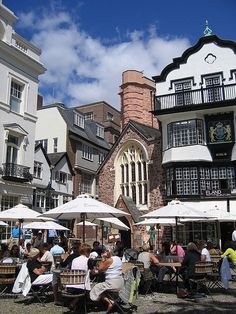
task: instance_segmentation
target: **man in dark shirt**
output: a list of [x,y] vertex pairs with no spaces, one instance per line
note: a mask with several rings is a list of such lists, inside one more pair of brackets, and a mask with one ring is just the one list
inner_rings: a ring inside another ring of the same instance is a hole
[[71,266],[73,259],[80,256],[79,251],[79,250],[81,243],[79,242],[74,242],[73,247],[72,246],[73,253],[68,256],[64,261],[60,262],[60,266],[63,268],[71,268]]
[[52,274],[43,274],[46,270],[47,269],[43,266],[42,265],[40,261],[38,260],[40,252],[38,249],[34,248],[30,251],[29,255],[29,259],[27,263],[27,266],[31,280],[31,283],[35,285],[46,284],[51,283],[52,281]]

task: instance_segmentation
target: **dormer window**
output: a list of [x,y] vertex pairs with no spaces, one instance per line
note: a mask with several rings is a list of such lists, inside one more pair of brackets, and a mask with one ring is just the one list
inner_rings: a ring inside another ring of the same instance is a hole
[[74,112],[74,124],[79,127],[84,129],[84,120],[85,120],[83,115],[77,112]]
[[96,135],[99,137],[104,139],[104,127],[100,125],[96,124],[98,125],[96,125],[97,129]]

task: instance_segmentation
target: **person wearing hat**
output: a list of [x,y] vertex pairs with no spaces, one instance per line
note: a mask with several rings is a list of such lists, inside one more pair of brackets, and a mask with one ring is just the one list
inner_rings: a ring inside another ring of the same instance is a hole
[[39,231],[38,231],[37,235],[34,241],[33,247],[38,249],[42,246],[43,242],[43,235],[41,230]]
[[36,248],[32,248],[30,252],[29,253],[29,259],[27,263],[27,267],[29,272],[29,275],[31,280],[31,284],[38,285],[51,283],[52,281],[52,274],[45,274],[43,273],[47,270],[46,269],[41,263],[39,260],[40,251]]

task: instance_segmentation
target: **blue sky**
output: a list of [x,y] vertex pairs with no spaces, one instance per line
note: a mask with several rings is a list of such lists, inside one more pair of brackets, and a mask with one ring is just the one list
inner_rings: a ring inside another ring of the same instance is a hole
[[63,101],[68,107],[103,100],[120,109],[120,100],[118,94],[122,72],[128,69],[133,69],[143,71],[145,76],[151,77],[158,74],[173,58],[181,55],[185,49],[196,43],[203,33],[205,20],[208,19],[210,27],[216,35],[224,39],[236,40],[236,0],[200,0],[196,1],[184,0],[88,0],[81,1],[76,0],[3,0],[3,4],[13,11],[19,18],[15,28],[17,32],[40,47],[42,51],[41,59],[47,69],[47,73],[40,77],[40,92],[44,97],[46,104],[56,101]]

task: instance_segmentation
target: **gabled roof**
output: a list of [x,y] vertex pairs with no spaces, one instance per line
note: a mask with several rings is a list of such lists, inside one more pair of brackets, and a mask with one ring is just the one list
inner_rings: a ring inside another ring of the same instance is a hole
[[135,223],[139,222],[140,219],[139,219],[141,215],[140,211],[138,210],[131,197],[127,197],[127,196],[120,195],[120,199],[122,199],[126,206],[128,210],[131,215],[133,220]]
[[189,56],[195,53],[201,49],[205,44],[210,43],[215,43],[217,46],[231,48],[236,54],[236,42],[231,41],[229,40],[225,40],[221,39],[215,35],[213,35],[209,36],[201,37],[195,45],[189,48],[185,51],[184,52],[181,57],[175,58],[174,57],[173,62],[166,66],[162,71],[160,75],[152,77],[155,82],[161,82],[165,81],[167,76],[172,70],[177,69],[181,66],[179,65],[186,63]]
[[46,152],[41,143],[40,143],[36,145],[35,146],[35,152],[40,149],[41,149],[47,162],[48,162],[48,165],[51,166],[51,163]]
[[97,171],[98,174],[105,164],[107,159],[109,159],[113,152],[120,142],[120,141],[129,128],[131,128],[141,136],[145,141],[150,142],[151,142],[157,139],[161,139],[161,132],[157,129],[141,123],[131,120],[129,120],[129,121],[123,130],[118,139],[113,146],[100,166]]
[[71,173],[73,174],[73,171],[70,161],[66,152],[60,152],[56,153],[52,153],[48,154],[48,157],[50,161],[52,166],[55,166],[65,157],[67,161],[68,165],[69,168]]

